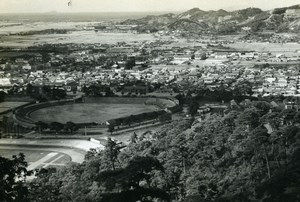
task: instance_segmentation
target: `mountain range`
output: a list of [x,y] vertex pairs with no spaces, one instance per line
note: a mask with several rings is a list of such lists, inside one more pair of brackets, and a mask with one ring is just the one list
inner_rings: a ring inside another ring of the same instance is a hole
[[132,24],[137,25],[136,30],[140,32],[148,31],[153,32],[164,30],[173,31],[177,31],[193,33],[208,33],[229,34],[239,32],[254,32],[268,30],[278,32],[296,32],[300,31],[300,5],[295,5],[293,6],[280,8],[276,8],[272,10],[264,11],[258,8],[249,8],[233,11],[226,11],[222,9],[215,11],[205,11],[198,8],[194,8],[179,14],[174,14],[170,13],[162,15],[152,15],[137,19],[132,19],[123,21],[122,24]]

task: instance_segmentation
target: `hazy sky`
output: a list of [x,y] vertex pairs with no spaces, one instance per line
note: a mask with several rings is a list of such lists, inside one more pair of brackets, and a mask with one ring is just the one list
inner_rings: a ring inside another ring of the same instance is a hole
[[64,12],[111,12],[142,11],[183,11],[194,7],[198,7],[203,10],[212,10],[223,9],[232,10],[250,7],[258,7],[264,10],[267,10],[276,7],[290,6],[291,5],[300,4],[300,0],[72,0],[72,6],[68,8],[68,2],[71,0],[0,0],[0,13],[15,12],[47,12],[51,11]]

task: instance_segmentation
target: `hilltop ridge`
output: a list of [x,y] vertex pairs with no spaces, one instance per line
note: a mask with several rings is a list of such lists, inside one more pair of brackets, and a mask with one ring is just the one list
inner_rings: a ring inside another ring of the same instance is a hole
[[195,33],[205,33],[228,34],[239,32],[254,32],[268,30],[278,32],[296,32],[300,30],[300,5],[294,5],[289,7],[276,8],[271,10],[264,11],[258,8],[251,7],[249,8],[233,11],[228,11],[221,9],[215,11],[213,10],[205,11],[200,8],[193,8],[187,11],[177,14],[167,13],[169,14],[147,16],[139,19],[129,20],[122,21],[122,24],[135,24],[138,32],[143,32],[147,31],[154,32],[163,30],[188,32]]

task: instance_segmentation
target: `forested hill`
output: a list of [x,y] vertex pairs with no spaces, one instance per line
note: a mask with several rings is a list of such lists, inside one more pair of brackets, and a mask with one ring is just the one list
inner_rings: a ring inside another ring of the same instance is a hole
[[278,32],[298,32],[300,29],[300,5],[290,6],[291,7],[276,8],[272,10],[264,11],[258,8],[249,8],[233,11],[226,11],[221,9],[216,11],[205,11],[198,8],[194,8],[179,14],[166,14],[157,16],[153,15],[138,19],[132,19],[123,21],[122,24],[138,25],[134,28],[139,32],[176,31],[198,34],[202,33],[217,34],[230,34],[240,32],[254,32],[266,30],[270,31],[271,30]]
[[224,202],[262,201],[266,202],[299,201],[300,181],[300,113],[293,110],[284,110],[272,107],[269,103],[261,101],[243,103],[241,108],[227,112],[224,116],[212,115],[201,122],[197,120],[184,120],[176,121],[167,125],[159,132],[138,137],[134,133],[130,145],[122,150],[114,141],[109,140],[103,152],[92,151],[87,154],[85,162],[81,165],[75,164],[58,171],[52,169],[40,171],[38,178],[30,184],[29,193],[30,201],[98,201],[113,202],[122,201],[126,202],[145,201],[158,201],[209,202],[213,201]]

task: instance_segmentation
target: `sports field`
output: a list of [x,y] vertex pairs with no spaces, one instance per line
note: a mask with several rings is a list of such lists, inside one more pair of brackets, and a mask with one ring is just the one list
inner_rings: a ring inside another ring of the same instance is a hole
[[102,123],[108,120],[142,113],[146,112],[150,112],[159,109],[153,105],[137,104],[139,103],[129,104],[105,103],[81,103],[79,104],[72,104],[60,106],[48,107],[40,109],[31,113],[30,116],[33,120],[48,122],[52,122],[57,121],[55,122],[65,123],[69,121],[76,123],[86,123],[91,122]]
[[4,101],[6,102],[1,102],[0,105],[0,113],[8,110],[13,109],[20,106],[27,104],[29,102],[18,102]]
[[13,155],[17,155],[21,153],[25,154],[25,161],[29,164],[27,168],[29,170],[33,170],[43,168],[54,167],[58,168],[64,166],[69,162],[71,161],[71,157],[65,154],[59,153],[60,152],[55,152],[39,150],[28,149],[24,150],[12,149],[5,149],[0,147],[0,156],[11,159]]

